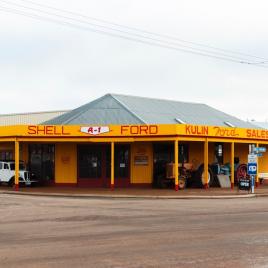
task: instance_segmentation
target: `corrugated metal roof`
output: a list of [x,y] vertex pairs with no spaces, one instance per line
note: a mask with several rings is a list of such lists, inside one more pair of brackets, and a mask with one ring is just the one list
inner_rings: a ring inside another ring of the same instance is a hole
[[268,122],[261,122],[251,121],[252,124],[258,127],[260,127],[264,129],[268,129]]
[[207,105],[198,103],[191,103],[168,100],[131,96],[115,94],[107,94],[102,97],[80,107],[61,116],[55,118],[43,123],[46,124],[65,125],[86,124],[167,124],[177,124],[180,122],[184,122],[187,124],[193,124],[215,126],[231,126],[245,128],[256,128],[253,124],[244,121],[215,109]]
[[0,114],[0,126],[17,125],[22,125],[39,124],[43,122],[59,116],[66,113],[67,112],[69,112],[69,110],[66,110],[62,111],[55,111],[39,112],[29,113],[9,114]]

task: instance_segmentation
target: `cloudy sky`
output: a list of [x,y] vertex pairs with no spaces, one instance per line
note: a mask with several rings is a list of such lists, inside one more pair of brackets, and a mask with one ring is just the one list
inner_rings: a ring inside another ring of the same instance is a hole
[[[230,62],[137,42],[85,30],[89,25],[83,24],[83,29],[75,28],[14,14],[14,8],[19,12],[39,12],[9,4],[13,3],[43,10],[45,9],[22,0],[0,0],[0,86],[1,98],[0,113],[10,113],[70,109],[77,107],[109,92],[194,102],[202,102],[243,119],[268,120],[267,104],[268,100],[268,69],[252,65]],[[253,55],[268,59],[268,31],[267,1],[227,0],[223,1],[207,0],[200,1],[192,0],[79,0],[74,1],[68,0],[31,0],[36,3],[76,12],[83,15],[178,38],[192,42]],[[74,19],[68,22],[81,26],[78,20]],[[3,7],[13,9],[11,13],[2,11]],[[42,17],[52,17],[42,12]],[[251,58],[254,62],[262,59]],[[64,14],[69,18],[72,14]]]

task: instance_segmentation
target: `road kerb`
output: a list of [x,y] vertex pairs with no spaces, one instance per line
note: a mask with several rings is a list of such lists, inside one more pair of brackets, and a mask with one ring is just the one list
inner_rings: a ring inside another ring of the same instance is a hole
[[29,192],[18,192],[6,191],[2,191],[1,194],[12,195],[21,195],[32,196],[53,197],[76,198],[91,198],[114,199],[233,199],[246,198],[263,197],[268,196],[268,194],[254,194],[232,195],[210,195],[206,196],[200,195],[174,196],[174,195],[169,196],[165,196],[141,195],[127,195],[105,194],[77,194],[55,193],[51,193],[37,192],[33,193]]

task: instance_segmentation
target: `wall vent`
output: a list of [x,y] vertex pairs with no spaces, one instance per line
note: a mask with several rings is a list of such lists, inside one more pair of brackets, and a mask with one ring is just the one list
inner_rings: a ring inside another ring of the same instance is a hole
[[224,124],[228,126],[229,127],[235,128],[234,127],[236,126],[231,123],[227,121],[225,121]]
[[179,123],[180,124],[186,124],[186,122],[179,118],[175,118],[175,121]]

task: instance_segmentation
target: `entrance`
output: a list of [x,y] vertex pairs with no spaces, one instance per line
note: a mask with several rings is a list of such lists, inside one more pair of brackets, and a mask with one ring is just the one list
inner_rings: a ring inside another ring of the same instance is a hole
[[52,184],[54,183],[55,173],[55,145],[51,144],[30,144],[29,147],[29,170],[33,173],[35,178],[38,180],[41,185],[45,185]]
[[[110,187],[111,167],[111,148],[110,144],[91,144],[89,145],[78,145],[78,155],[77,159],[78,161],[77,165],[78,169],[78,186],[105,187]],[[130,185],[130,152],[129,145],[121,144],[116,144],[115,147],[115,187],[126,187]]]

